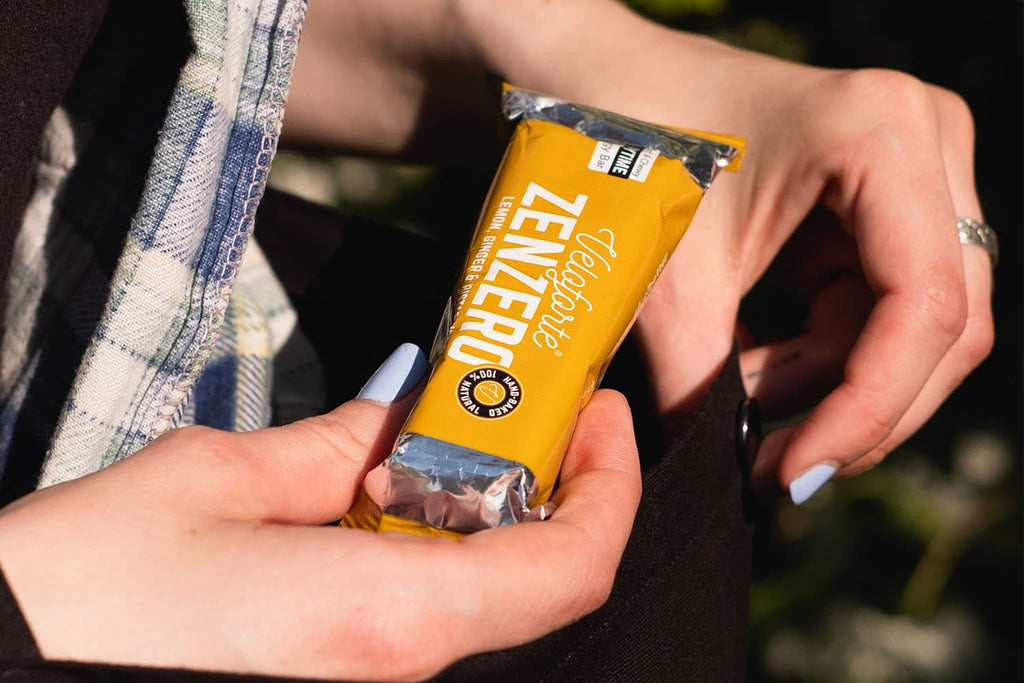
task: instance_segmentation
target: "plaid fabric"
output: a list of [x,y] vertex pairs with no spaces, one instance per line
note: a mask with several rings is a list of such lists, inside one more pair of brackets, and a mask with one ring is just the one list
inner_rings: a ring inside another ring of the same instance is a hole
[[[184,3],[112,2],[109,15],[45,134],[38,165],[36,185],[15,246],[0,364],[0,471],[31,470],[35,486],[46,486],[90,473],[131,454],[168,429],[192,422],[241,431],[320,410],[314,361],[296,328],[296,314],[252,237],[254,215],[276,150],[292,65],[305,13],[305,0],[190,0]],[[272,362],[284,350],[293,363],[284,369]],[[286,405],[276,412],[273,391],[288,396]]]

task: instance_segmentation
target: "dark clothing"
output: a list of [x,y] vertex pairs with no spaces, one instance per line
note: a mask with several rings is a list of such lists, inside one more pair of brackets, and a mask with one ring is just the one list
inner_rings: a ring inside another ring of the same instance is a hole
[[[9,3],[0,13],[0,122],[4,132],[4,151],[0,158],[0,283],[6,282],[12,245],[31,187],[33,166],[43,128],[64,93],[102,20],[107,6],[106,0],[69,0],[57,6],[52,3]],[[6,288],[0,287],[0,317],[4,309]]]

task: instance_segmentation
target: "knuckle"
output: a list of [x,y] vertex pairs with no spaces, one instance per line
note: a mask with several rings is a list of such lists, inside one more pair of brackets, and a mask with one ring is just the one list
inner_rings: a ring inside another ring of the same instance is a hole
[[554,608],[567,623],[586,616],[601,607],[610,597],[618,560],[603,542],[598,540],[592,530],[579,524],[573,534],[562,539],[558,556],[549,569],[552,582],[548,587]]
[[[862,412],[863,426],[867,441],[873,444],[881,444],[893,431],[898,421],[898,417],[892,415],[881,411],[876,408]],[[881,447],[876,445],[873,450],[879,449]]]
[[166,432],[159,437],[157,441],[163,444],[172,444],[176,446],[184,446],[188,445],[202,447],[211,440],[215,440],[219,434],[225,433],[209,427],[197,425],[189,425],[176,428]]
[[604,605],[610,597],[613,588],[617,565],[617,558],[611,557],[610,553],[592,553],[589,557],[589,561],[578,570],[573,595],[571,610],[573,614],[579,617],[592,613]]
[[389,676],[392,680],[405,681],[417,681],[424,680],[439,672],[451,660],[455,659],[454,654],[449,654],[449,645],[443,640],[424,631],[436,632],[437,629],[401,630],[398,636],[381,634],[376,646],[365,653],[363,667],[368,671],[380,671],[382,662],[391,662],[387,665],[390,669]]
[[244,465],[248,460],[242,455],[237,447],[236,434],[204,426],[190,425],[166,433],[157,440],[164,446],[180,453],[187,453],[202,460],[204,464],[234,468]]
[[924,83],[915,77],[899,71],[883,69],[856,69],[838,73],[830,99],[835,116],[825,117],[831,128],[838,124],[846,131],[847,153],[852,159],[860,158],[865,163],[872,163],[880,158],[893,158],[903,155],[919,133],[921,122],[935,120],[935,106]]
[[573,621],[594,612],[606,603],[611,593],[611,583],[599,576],[582,574],[566,607],[566,614],[570,616]]
[[995,340],[994,322],[991,315],[974,315],[969,318],[960,340],[965,352],[967,360],[972,367],[979,364],[990,355],[993,349]]
[[[366,618],[358,620],[358,624],[346,623],[334,629],[325,629],[319,634],[317,650],[332,671],[347,678],[354,675],[361,680],[367,675],[382,676],[395,681],[418,681],[428,679],[456,658],[451,639],[445,638],[445,621],[436,615],[423,614],[412,605],[395,606],[391,609],[382,609],[377,605],[361,610]],[[308,655],[309,640],[296,652],[300,656]]]
[[[326,451],[355,463],[362,463],[364,455],[371,449],[372,445],[364,436],[350,426],[346,421],[334,418],[331,414],[327,414],[306,418],[292,425],[308,439],[311,446],[321,445],[326,447]],[[325,449],[311,448],[312,452],[321,452]]]
[[920,114],[930,108],[928,90],[924,83],[912,75],[897,70],[869,68],[848,71],[839,76],[839,91],[841,103],[860,111],[867,109],[881,116],[896,116],[910,114]]
[[974,141],[975,125],[973,114],[966,100],[958,94],[945,88],[937,86],[930,86],[929,90],[936,105],[942,127],[947,130],[957,139]]
[[167,450],[172,456],[164,460],[162,482],[179,481],[197,494],[196,507],[221,515],[249,518],[255,509],[255,502],[266,484],[267,478],[243,435],[203,426],[185,426],[166,433],[153,444]]
[[847,389],[852,410],[859,418],[860,432],[865,443],[870,445],[869,448],[875,448],[886,440],[893,431],[901,416],[901,411],[889,408],[878,397],[884,395],[885,386],[879,385],[858,391],[851,388]]
[[873,448],[855,462],[853,466],[857,472],[862,472],[870,469],[881,463],[888,455],[892,451],[889,446],[884,443]]
[[614,572],[603,573],[596,577],[591,582],[586,595],[586,599],[584,605],[588,613],[595,611],[604,605],[610,598],[614,583]]
[[920,310],[934,330],[949,340],[954,340],[961,335],[967,322],[967,304],[966,293],[959,279],[945,274],[931,276],[920,288]]

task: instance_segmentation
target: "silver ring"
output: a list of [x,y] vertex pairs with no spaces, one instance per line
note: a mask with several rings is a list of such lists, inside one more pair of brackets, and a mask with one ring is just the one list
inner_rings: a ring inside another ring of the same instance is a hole
[[998,260],[998,240],[995,231],[986,223],[965,217],[957,218],[956,224],[959,240],[963,245],[975,245],[981,247],[989,254],[993,268]]

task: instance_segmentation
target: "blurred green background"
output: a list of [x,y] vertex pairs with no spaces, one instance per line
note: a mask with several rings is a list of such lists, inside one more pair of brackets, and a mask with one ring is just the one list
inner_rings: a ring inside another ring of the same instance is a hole
[[[955,392],[924,427],[882,465],[860,476],[828,484],[804,506],[795,507],[782,498],[760,511],[751,606],[749,669],[752,682],[1022,681],[1022,634],[1022,416],[1022,200],[1022,3],[1018,0],[985,0],[954,4],[906,0],[629,0],[636,9],[661,22],[756,50],[823,66],[895,68],[961,93],[973,110],[977,127],[977,185],[987,220],[999,231],[1002,258],[995,275],[996,345],[990,357]],[[271,185],[417,231],[439,214],[436,200],[446,183],[474,187],[481,201],[490,179],[422,167],[384,165],[359,159],[312,157],[281,151],[271,174]],[[479,204],[462,207],[466,226],[475,222]]]

